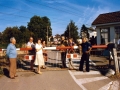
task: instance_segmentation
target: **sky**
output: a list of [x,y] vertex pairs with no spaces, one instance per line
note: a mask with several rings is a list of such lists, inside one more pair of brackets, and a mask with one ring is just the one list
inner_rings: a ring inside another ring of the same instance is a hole
[[99,14],[107,13],[111,12],[120,11],[120,0],[0,0],[0,32],[2,32],[4,31],[6,27],[20,26],[22,25],[27,27],[27,25],[30,20],[30,18],[36,15],[41,17],[46,16],[50,19],[51,23],[52,33],[54,35],[59,34],[63,34],[66,29],[67,25],[69,24],[71,20],[73,20],[79,29],[78,31],[80,31],[81,27],[83,24],[87,26],[87,27],[91,27],[91,23],[96,19]]

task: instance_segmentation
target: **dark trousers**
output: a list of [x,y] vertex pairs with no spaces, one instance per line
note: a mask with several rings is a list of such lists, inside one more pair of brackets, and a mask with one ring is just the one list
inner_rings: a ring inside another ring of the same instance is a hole
[[61,52],[61,56],[62,64],[63,68],[66,68],[66,52]]
[[79,69],[80,71],[84,71],[83,70],[84,61],[86,61],[86,71],[90,72],[88,71],[90,71],[89,68],[89,57],[90,55],[86,53],[83,53],[81,59]]

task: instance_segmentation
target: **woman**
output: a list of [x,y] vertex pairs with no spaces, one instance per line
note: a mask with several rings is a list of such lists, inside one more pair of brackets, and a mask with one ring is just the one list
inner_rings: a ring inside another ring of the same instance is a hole
[[35,46],[36,50],[36,55],[34,64],[39,66],[38,67],[37,73],[42,74],[41,69],[40,69],[42,65],[43,68],[44,64],[43,51],[43,46],[42,48],[41,40],[39,38],[38,41]]
[[[48,59],[47,55],[47,51],[45,50],[43,50],[43,53],[44,61],[47,61],[47,57]],[[43,39],[42,44],[43,48],[47,47],[46,46],[45,41]]]

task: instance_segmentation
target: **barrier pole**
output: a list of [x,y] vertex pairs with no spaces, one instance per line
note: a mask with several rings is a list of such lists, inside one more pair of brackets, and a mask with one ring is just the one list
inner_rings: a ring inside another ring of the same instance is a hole
[[59,51],[57,51],[56,56],[56,68],[57,66],[58,54]]
[[[42,49],[47,50],[53,50],[66,49],[78,49],[78,46],[68,46],[64,47],[59,46],[55,47],[46,47]],[[100,48],[104,49],[107,48],[107,45],[93,45],[92,48]],[[32,48],[17,48],[16,50],[24,51],[28,50],[32,50]],[[7,49],[5,49],[0,49],[0,51],[3,51]]]
[[119,74],[119,67],[117,55],[117,52],[115,48],[113,48],[114,61],[115,73],[116,75]]

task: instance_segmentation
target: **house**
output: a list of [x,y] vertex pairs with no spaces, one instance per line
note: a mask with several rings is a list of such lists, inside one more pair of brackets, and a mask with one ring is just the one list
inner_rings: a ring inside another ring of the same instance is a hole
[[97,35],[97,44],[108,44],[110,42],[117,43],[117,41],[120,37],[120,11],[116,11],[118,12],[113,12],[101,14],[92,22],[92,26],[95,26],[96,27]]
[[96,30],[91,27],[89,28],[87,28],[89,35],[89,37],[93,37],[92,36],[96,37],[97,33]]

